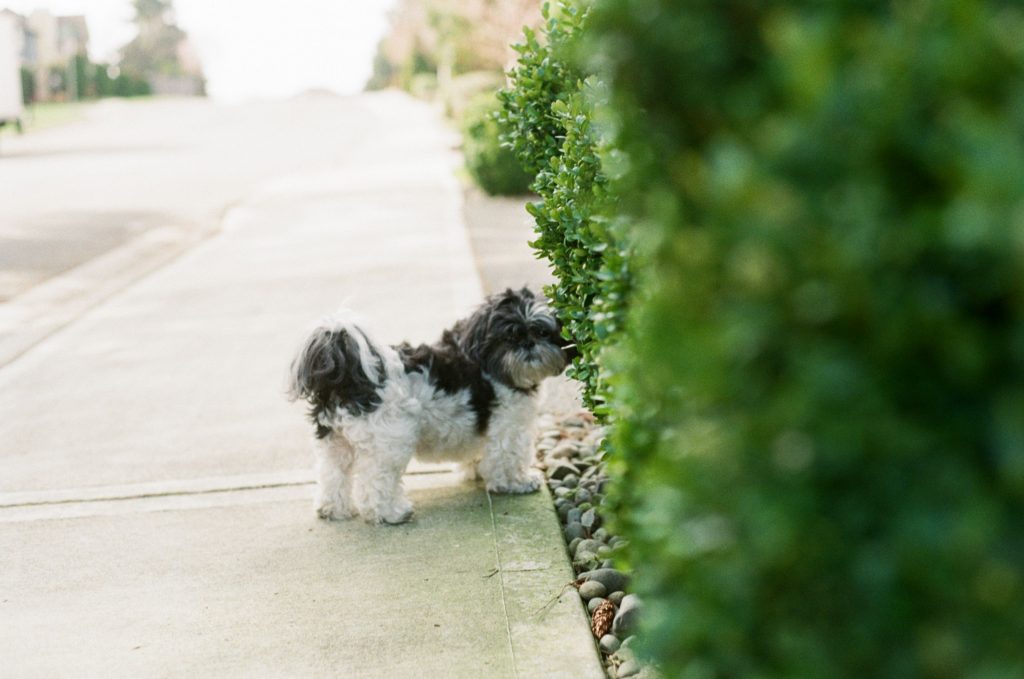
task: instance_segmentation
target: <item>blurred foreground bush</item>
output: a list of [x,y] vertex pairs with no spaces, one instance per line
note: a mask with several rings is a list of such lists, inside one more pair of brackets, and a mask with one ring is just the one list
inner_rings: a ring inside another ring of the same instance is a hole
[[480,94],[472,100],[463,113],[463,149],[465,164],[468,172],[479,186],[489,195],[519,195],[527,193],[532,177],[524,170],[515,156],[509,149],[502,147],[500,139],[500,129],[495,115],[500,105],[494,92]]
[[644,595],[647,646],[670,677],[1024,677],[1024,39],[1024,12],[1018,2],[979,1],[790,3],[599,0],[592,16],[591,63],[607,72],[624,166],[620,189],[634,224],[641,278],[623,359],[628,373],[618,384],[619,521],[626,529]]
[[568,374],[582,382],[586,404],[600,417],[609,417],[607,374],[600,355],[612,343],[619,330],[629,287],[628,252],[615,221],[607,217],[610,199],[602,166],[600,136],[595,128],[594,107],[602,98],[602,84],[572,64],[572,55],[584,30],[586,12],[573,1],[544,7],[541,34],[527,28],[524,42],[515,46],[520,58],[510,76],[511,86],[499,94],[504,107],[500,115],[505,139],[525,167],[537,175],[532,187],[541,199],[527,208],[536,221],[537,238],[532,244],[540,256],[550,260],[557,282],[545,290],[564,325],[564,332],[575,342],[580,354]]

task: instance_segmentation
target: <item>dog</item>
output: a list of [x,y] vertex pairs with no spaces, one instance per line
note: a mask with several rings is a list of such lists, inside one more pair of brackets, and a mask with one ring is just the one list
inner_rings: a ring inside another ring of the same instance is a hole
[[543,380],[561,373],[574,356],[574,346],[564,338],[558,318],[527,288],[491,295],[472,315],[454,324],[434,345],[384,345],[373,339],[345,312],[322,321],[305,341],[292,364],[289,392],[292,400],[306,399],[310,406],[309,416],[315,428],[314,446],[317,482],[315,505],[320,518],[338,520],[360,515],[371,523],[400,524],[410,520],[414,509],[403,491],[402,476],[412,457],[425,462],[457,461],[467,479],[482,480],[489,493],[531,493],[539,488],[542,476],[532,468],[532,424],[536,414],[536,393]]

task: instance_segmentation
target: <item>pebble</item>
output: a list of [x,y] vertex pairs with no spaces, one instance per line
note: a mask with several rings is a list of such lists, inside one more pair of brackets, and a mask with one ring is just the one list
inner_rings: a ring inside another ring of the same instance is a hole
[[595,597],[590,599],[587,603],[587,607],[588,613],[592,616],[597,607],[602,603],[603,603],[607,600],[602,597]]
[[567,511],[566,520],[567,523],[581,523],[581,520],[583,512],[578,508],[574,507]]
[[557,498],[567,498],[573,494],[573,490],[559,486],[554,488],[554,493]]
[[569,552],[572,556],[576,553],[578,546],[583,540],[583,538],[575,538],[569,542],[568,549]]
[[557,435],[551,435],[547,432],[544,437],[539,440],[537,444],[537,450],[542,452],[554,449],[557,446],[560,439]]
[[619,590],[611,593],[607,596],[608,600],[618,607],[620,605],[625,594],[623,591]]
[[570,474],[562,479],[561,484],[563,487],[570,488],[575,488],[578,486],[579,480],[575,475]]
[[600,649],[607,654],[615,653],[620,648],[620,642],[618,638],[611,634],[607,634],[600,638],[599,645]]
[[581,573],[579,577],[584,577],[588,580],[594,580],[602,583],[608,591],[612,592],[625,590],[628,583],[628,576],[613,568],[601,568],[589,572],[585,574]]
[[600,545],[596,551],[597,555],[603,559],[609,559],[614,551],[609,547],[604,545]]
[[600,525],[600,518],[592,507],[582,514],[580,521],[583,526],[589,530],[594,530]]
[[587,581],[582,584],[579,589],[579,593],[585,602],[596,597],[604,597],[607,592],[607,590],[602,583],[595,581]]
[[640,667],[635,658],[631,658],[620,665],[617,669],[616,677],[622,678],[634,676],[640,672]]
[[571,550],[571,553],[575,554],[579,551],[585,551],[590,552],[596,555],[598,548],[602,546],[598,541],[591,539],[584,539],[579,542],[576,550]]
[[571,474],[579,478],[580,469],[572,463],[560,462],[550,470],[548,476],[553,479],[560,480]]
[[578,502],[588,502],[592,499],[592,495],[590,491],[586,490],[585,488],[577,489],[576,498]]
[[549,458],[556,459],[568,459],[574,457],[578,451],[578,447],[576,443],[570,440],[566,440],[561,443],[552,447],[547,455]]
[[601,562],[600,567],[609,569],[614,568],[615,564],[613,559],[608,558]]
[[584,538],[586,535],[586,531],[580,522],[572,522],[567,524],[565,531],[566,540],[571,541],[576,538]]
[[638,620],[642,607],[639,598],[634,594],[627,594],[622,600],[619,606],[613,622],[612,629],[613,634],[621,638],[627,636],[636,629]]
[[605,528],[602,527],[593,532],[593,538],[600,541],[605,542],[608,538],[608,534]]

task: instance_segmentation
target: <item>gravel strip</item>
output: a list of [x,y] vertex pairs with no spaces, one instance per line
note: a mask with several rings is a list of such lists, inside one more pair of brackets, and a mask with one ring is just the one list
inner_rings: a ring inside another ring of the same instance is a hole
[[591,627],[609,678],[630,677],[653,679],[659,676],[653,668],[639,664],[631,648],[638,619],[642,611],[642,602],[629,589],[629,574],[615,568],[614,554],[628,547],[627,540],[610,533],[604,526],[602,510],[608,478],[600,448],[605,432],[589,412],[582,410],[566,416],[545,413],[538,418],[537,466],[544,470],[562,526],[568,550],[577,579],[574,584],[591,618]]

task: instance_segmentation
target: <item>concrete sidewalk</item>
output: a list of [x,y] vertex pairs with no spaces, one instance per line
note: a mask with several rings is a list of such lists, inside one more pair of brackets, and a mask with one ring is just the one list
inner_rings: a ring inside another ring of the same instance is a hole
[[395,528],[317,521],[312,510],[307,427],[301,404],[288,404],[282,393],[291,354],[310,322],[346,300],[385,341],[426,341],[481,300],[482,291],[463,223],[452,138],[428,106],[388,93],[360,101],[383,134],[367,136],[333,172],[280,178],[228,213],[221,232],[92,309],[0,370],[0,653],[5,677],[94,676],[603,677],[578,595],[562,588],[572,577],[555,515],[547,496],[490,497],[477,486],[460,483],[446,467],[414,466],[406,480],[418,512],[413,523]]

